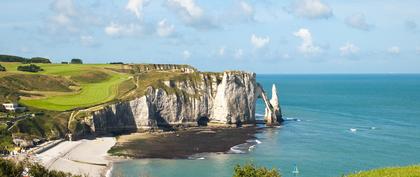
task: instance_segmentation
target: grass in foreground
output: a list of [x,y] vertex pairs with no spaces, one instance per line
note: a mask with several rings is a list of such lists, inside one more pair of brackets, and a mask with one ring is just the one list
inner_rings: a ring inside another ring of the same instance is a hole
[[420,165],[412,165],[414,166],[398,167],[393,167],[377,169],[366,171],[361,172],[348,175],[345,177],[420,177]]

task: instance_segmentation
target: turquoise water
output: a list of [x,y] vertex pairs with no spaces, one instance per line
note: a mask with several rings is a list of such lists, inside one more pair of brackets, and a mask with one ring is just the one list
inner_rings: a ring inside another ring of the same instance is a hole
[[[113,169],[113,176],[187,177],[220,177],[231,176],[235,164],[251,161],[256,164],[273,168],[278,168],[284,177],[291,177],[294,164],[298,165],[301,177],[336,177],[346,173],[380,167],[415,164],[420,164],[420,75],[259,75],[258,80],[270,95],[271,89],[271,84],[276,83],[284,115],[291,120],[287,121],[279,128],[268,129],[256,136],[262,143],[257,145],[252,151],[246,154],[206,154],[204,160],[169,160],[155,159],[133,160],[115,163]],[[259,100],[257,107],[257,114],[263,114],[264,107]]]

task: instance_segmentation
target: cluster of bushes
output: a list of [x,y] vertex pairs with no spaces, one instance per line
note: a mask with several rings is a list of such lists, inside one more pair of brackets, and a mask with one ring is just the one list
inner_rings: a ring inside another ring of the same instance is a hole
[[27,72],[36,72],[43,71],[43,69],[39,66],[33,64],[29,64],[31,65],[19,66],[18,65],[17,70]]
[[80,59],[72,59],[70,63],[73,64],[83,64],[83,61]]
[[[19,62],[27,64],[34,63],[51,63],[50,59],[42,57],[40,57],[26,58],[17,56],[9,55],[0,55],[0,62]],[[83,61],[80,59],[74,58],[76,59],[71,59],[70,63],[73,64],[83,64]],[[70,62],[62,62],[62,64],[67,64]]]
[[235,166],[234,171],[233,177],[281,177],[281,175],[278,170],[274,169],[268,169],[264,167],[257,167],[254,165],[250,163],[249,163],[242,166],[238,165]]
[[21,57],[17,56],[7,55],[0,55],[0,62],[13,62],[30,63],[51,63],[51,61],[47,58],[40,57],[26,58]]
[[0,72],[5,71],[6,71],[6,68],[4,66],[0,65]]
[[14,177],[21,176],[27,169],[29,173],[28,176],[41,177],[71,177],[77,177],[67,173],[61,172],[53,170],[49,170],[42,166],[38,164],[32,164],[28,162],[15,162],[11,160],[3,159],[0,158],[0,176],[7,176]]

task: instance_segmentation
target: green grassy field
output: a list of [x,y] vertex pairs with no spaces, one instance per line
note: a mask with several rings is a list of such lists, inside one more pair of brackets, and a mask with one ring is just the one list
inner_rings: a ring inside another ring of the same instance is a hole
[[70,80],[75,81],[79,88],[70,93],[62,94],[57,94],[57,91],[53,94],[43,93],[43,97],[39,98],[24,98],[20,100],[20,103],[28,106],[46,110],[61,111],[70,110],[75,108],[86,107],[103,103],[113,100],[118,95],[118,86],[125,81],[129,79],[130,75],[109,70],[108,68],[118,69],[121,65],[97,64],[37,64],[44,69],[44,71],[36,73],[21,72],[16,70],[17,66],[23,65],[19,63],[0,63],[1,65],[6,67],[7,71],[2,73],[2,75],[19,74],[41,74],[51,76],[58,76],[70,79]]
[[352,174],[345,177],[420,177],[420,165],[412,165],[414,166],[399,167],[395,167],[376,169]]

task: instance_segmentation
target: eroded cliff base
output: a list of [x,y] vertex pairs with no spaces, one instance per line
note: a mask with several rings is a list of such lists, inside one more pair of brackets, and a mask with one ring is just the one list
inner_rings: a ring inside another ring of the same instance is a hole
[[125,135],[118,137],[117,143],[109,152],[111,155],[122,156],[133,158],[157,158],[174,159],[178,158],[183,159],[188,158],[195,154],[204,153],[229,152],[233,146],[245,143],[250,140],[256,139],[255,134],[262,130],[254,126],[244,127],[239,128],[227,127],[210,126],[208,127],[193,127],[182,130],[169,132],[153,133],[136,133],[128,135]]

